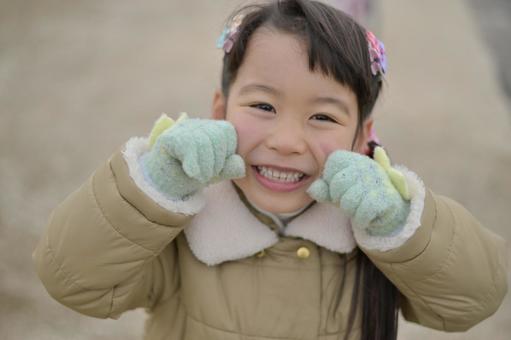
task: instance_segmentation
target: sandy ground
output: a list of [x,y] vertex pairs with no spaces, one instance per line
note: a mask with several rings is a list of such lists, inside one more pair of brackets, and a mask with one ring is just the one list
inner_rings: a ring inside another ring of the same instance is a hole
[[501,84],[511,103],[511,33],[511,1],[507,0],[469,0],[469,1],[477,22],[481,28],[486,45],[490,48],[495,57],[498,67],[497,77]]
[[[217,86],[221,54],[214,47],[225,17],[240,1],[153,1],[150,6],[141,2],[84,0],[69,2],[50,0],[33,2],[0,0],[0,256],[0,339],[141,339],[144,315],[141,311],[125,313],[118,321],[92,319],[68,310],[50,298],[35,275],[30,256],[53,207],[87,178],[98,165],[131,136],[145,134],[160,112],[176,113],[185,110],[196,115],[207,116],[213,89]],[[461,0],[440,1],[394,0],[382,4],[382,29],[390,60],[390,71],[387,88],[376,113],[378,131],[396,162],[404,164],[418,173],[429,187],[462,203],[485,225],[509,240],[511,236],[511,148],[507,142],[511,133],[510,113],[489,51],[483,43],[467,4]],[[511,299],[509,295],[496,314],[465,334],[445,334],[402,322],[399,339],[509,339],[511,335]]]

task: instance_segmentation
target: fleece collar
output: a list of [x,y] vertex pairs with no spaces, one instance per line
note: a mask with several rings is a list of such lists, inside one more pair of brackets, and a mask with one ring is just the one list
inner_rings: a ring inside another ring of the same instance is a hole
[[[279,239],[277,233],[268,226],[272,224],[271,218],[257,218],[241,200],[233,185],[229,180],[213,185],[185,200],[173,200],[160,193],[144,176],[138,158],[150,148],[146,138],[132,138],[127,143],[123,155],[128,165],[130,174],[137,186],[158,204],[171,212],[189,215],[196,215],[185,232],[190,247],[198,259],[209,265],[213,265],[250,256],[277,243]],[[426,189],[421,179],[413,172],[402,166],[394,166],[404,174],[409,186],[411,197],[410,213],[400,232],[396,235],[382,236],[369,235],[365,230],[356,229],[352,232],[349,220],[338,207],[324,203],[316,203],[291,221],[282,232],[285,236],[297,237],[309,240],[329,250],[340,253],[350,253],[357,244],[369,250],[386,251],[397,248],[406,242],[421,225],[421,218],[425,202]]]
[[[255,216],[240,199],[231,181],[225,181],[208,187],[204,190],[205,206],[192,220],[184,232],[191,250],[198,259],[208,265],[216,265],[226,261],[236,260],[248,257],[276,244],[279,240],[278,234]],[[323,203],[316,203],[291,221],[283,231],[284,236],[303,238],[334,252],[341,253],[350,253],[356,246],[349,219],[344,215],[340,209],[332,205]]]

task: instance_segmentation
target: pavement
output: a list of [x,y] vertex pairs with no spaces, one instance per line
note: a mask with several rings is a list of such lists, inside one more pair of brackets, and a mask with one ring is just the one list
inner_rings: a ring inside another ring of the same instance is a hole
[[[66,2],[47,0],[32,2],[0,0],[0,173],[0,339],[141,339],[144,311],[127,312],[118,321],[89,318],[68,310],[50,298],[34,273],[31,254],[53,208],[88,178],[92,172],[131,136],[146,134],[161,112],[175,113],[183,111],[207,117],[214,88],[218,85],[221,55],[214,45],[226,16],[240,2],[232,0],[202,1],[173,1],[129,2],[89,0]],[[381,35],[387,46],[390,69],[384,94],[375,112],[377,130],[395,162],[403,164],[418,173],[433,191],[451,197],[464,205],[488,228],[510,240],[511,200],[511,113],[499,73],[499,65],[474,19],[473,7],[463,0],[396,0],[381,2]],[[508,295],[497,313],[468,332],[448,334],[401,322],[399,339],[509,339],[511,332],[511,299]]]
[[507,0],[469,0],[474,16],[475,21],[477,22],[481,30],[486,46],[491,50],[497,65],[496,75],[511,104],[511,33],[511,2]]
[[[505,93],[497,76],[498,67],[474,20],[475,16],[465,1],[419,1],[386,1],[383,10],[383,33],[391,64],[387,88],[382,103],[377,126],[395,162],[401,163],[416,171],[433,191],[453,198],[469,209],[485,226],[510,240],[511,164],[511,147],[508,142],[511,131],[511,117]],[[401,322],[400,339],[509,339],[511,335],[511,299],[508,295],[498,312],[488,320],[461,334],[448,334]]]

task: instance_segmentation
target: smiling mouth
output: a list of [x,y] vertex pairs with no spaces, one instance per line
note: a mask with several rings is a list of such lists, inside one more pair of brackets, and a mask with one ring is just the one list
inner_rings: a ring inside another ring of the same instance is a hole
[[272,167],[264,166],[254,166],[254,167],[258,174],[269,180],[274,182],[287,183],[297,183],[302,181],[309,176],[302,172],[296,171],[285,171],[277,169]]

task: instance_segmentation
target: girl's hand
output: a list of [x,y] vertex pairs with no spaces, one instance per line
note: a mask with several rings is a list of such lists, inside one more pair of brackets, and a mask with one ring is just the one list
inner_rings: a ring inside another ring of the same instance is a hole
[[[352,152],[339,150],[332,153],[326,161],[322,177],[313,182],[307,191],[309,195],[318,201],[328,201],[336,204],[340,204],[340,208],[351,218],[353,227],[366,230],[370,235],[383,236],[389,235],[403,227],[410,210],[410,203],[404,199],[389,177],[387,173],[397,172],[393,169],[386,169],[381,165],[367,156]],[[407,193],[402,196],[408,197]]]
[[[168,118],[162,117],[155,125],[150,139],[155,141],[149,152],[141,157],[141,162],[145,174],[160,191],[172,198],[181,199],[193,194],[202,188],[212,183],[233,178],[239,178],[245,176],[245,166],[242,158],[235,153],[237,145],[237,136],[234,126],[228,122],[218,120],[181,118],[175,123]],[[156,131],[161,129],[163,119],[170,120],[169,127],[162,132]]]

